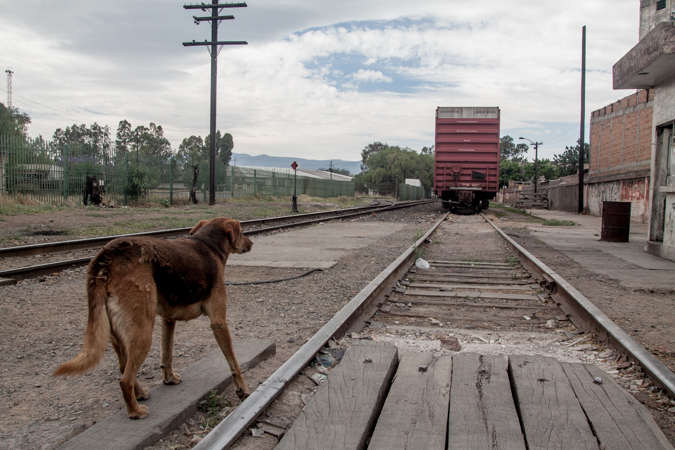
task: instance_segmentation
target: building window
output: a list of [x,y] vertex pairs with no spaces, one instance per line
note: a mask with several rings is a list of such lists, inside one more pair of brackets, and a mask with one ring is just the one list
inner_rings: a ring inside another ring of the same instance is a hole
[[656,10],[658,11],[666,8],[666,0],[660,0],[656,2]]

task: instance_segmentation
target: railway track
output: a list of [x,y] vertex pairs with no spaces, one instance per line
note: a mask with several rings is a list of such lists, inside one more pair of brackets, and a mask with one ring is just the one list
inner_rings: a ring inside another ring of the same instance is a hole
[[[618,352],[617,358],[627,358],[643,369],[654,383],[673,397],[673,374],[621,330],[564,280],[510,239],[486,218],[478,216],[451,223],[447,214],[376,277],[332,318],[297,351],[284,362],[264,370],[268,374],[278,367],[271,376],[254,379],[256,383],[265,379],[242,404],[232,412],[197,445],[197,449],[228,448],[257,421],[265,421],[269,413],[274,419],[276,399],[286,390],[291,390],[308,377],[297,374],[312,372],[308,365],[335,344],[355,347],[369,339],[402,345],[422,346],[438,343],[441,351],[457,351],[459,343],[466,352],[473,351],[471,341],[485,348],[506,347],[502,353],[514,354],[508,336],[521,335],[532,354],[537,354],[540,342],[553,342],[552,346],[566,348],[591,337]],[[466,253],[468,237],[481,239],[481,245]],[[421,256],[431,264],[429,269],[415,268],[414,261]],[[475,234],[463,234],[468,228]]]
[[[422,248],[431,242],[447,216],[442,219],[357,295],[298,351],[251,394],[244,402],[209,433],[195,448],[200,450],[229,448],[256,420],[296,376],[309,364],[329,341],[348,336],[357,337],[367,324],[371,330],[412,328],[431,330],[435,337],[444,334],[442,328],[489,331],[488,334],[510,332],[537,332],[539,337],[547,333],[555,339],[562,333],[569,335],[572,341],[567,347],[578,342],[572,336],[582,333],[592,334],[598,340],[643,368],[648,377],[671,397],[675,397],[675,375],[637,343],[563,279],[508,237],[484,216],[485,220],[503,240],[509,256],[499,261],[492,260],[466,261],[431,252],[428,257],[431,267],[426,270],[412,266]],[[441,340],[442,344],[454,345],[451,339]],[[487,343],[487,339],[475,336]]]
[[[93,255],[93,251],[101,247],[112,240],[120,237],[147,236],[170,239],[187,235],[193,227],[187,227],[123,235],[107,236],[87,239],[63,241],[31,245],[4,248],[0,248],[0,258],[7,260],[12,260],[16,267],[0,271],[0,283],[5,284],[14,283],[19,280],[37,277],[87,265]],[[419,201],[387,202],[345,209],[241,221],[245,234],[249,236],[284,229],[306,226],[320,222],[341,219],[414,206],[429,202],[429,200]],[[42,257],[64,253],[69,255],[68,259],[59,259],[36,265],[26,266],[25,257],[37,256]]]

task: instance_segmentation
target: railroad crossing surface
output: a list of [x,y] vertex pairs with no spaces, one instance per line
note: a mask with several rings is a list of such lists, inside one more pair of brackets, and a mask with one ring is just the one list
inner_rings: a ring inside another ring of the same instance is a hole
[[276,449],[392,449],[576,449],[673,449],[645,408],[594,365],[562,363],[553,358],[537,356],[461,354],[435,356],[429,353],[413,353],[400,356],[397,347],[383,342],[361,341],[346,351],[342,361],[330,374],[278,445]]

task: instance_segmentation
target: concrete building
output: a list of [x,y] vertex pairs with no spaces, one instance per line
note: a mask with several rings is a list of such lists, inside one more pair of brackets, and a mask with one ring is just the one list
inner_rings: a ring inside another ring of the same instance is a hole
[[631,202],[631,220],[644,223],[648,222],[650,217],[649,196],[649,188],[651,168],[653,109],[654,89],[645,89],[591,113],[589,175],[587,179],[587,185],[585,202],[589,212],[594,215],[602,215],[602,201],[614,201]]
[[649,238],[644,250],[662,257],[675,260],[675,146],[673,129],[675,124],[675,0],[641,0],[640,5],[640,21],[639,42],[622,58],[613,67],[613,89],[654,89],[652,123],[651,176],[649,186],[650,201]]

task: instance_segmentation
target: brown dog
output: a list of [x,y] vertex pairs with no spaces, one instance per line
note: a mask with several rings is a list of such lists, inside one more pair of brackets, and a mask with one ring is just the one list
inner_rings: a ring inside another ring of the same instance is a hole
[[89,309],[83,347],[78,356],[60,366],[53,375],[79,374],[97,366],[110,340],[119,360],[119,366],[122,373],[120,384],[129,417],[135,420],[147,417],[148,407],[138,404],[137,399],[147,399],[150,394],[136,381],[136,373],[144,361],[151,346],[155,314],[162,317],[161,363],[164,384],[178,384],[181,378],[172,372],[172,347],[176,320],[190,320],[205,314],[210,318],[213,333],[230,367],[237,393],[242,398],[249,394],[235,355],[229,330],[226,323],[226,293],[223,275],[226,262],[230,253],[244,253],[250,251],[252,243],[242,232],[239,221],[225,218],[218,218],[207,221],[202,219],[191,231],[188,238],[169,241],[147,237],[118,238],[105,245],[89,264],[87,276],[87,290]]

